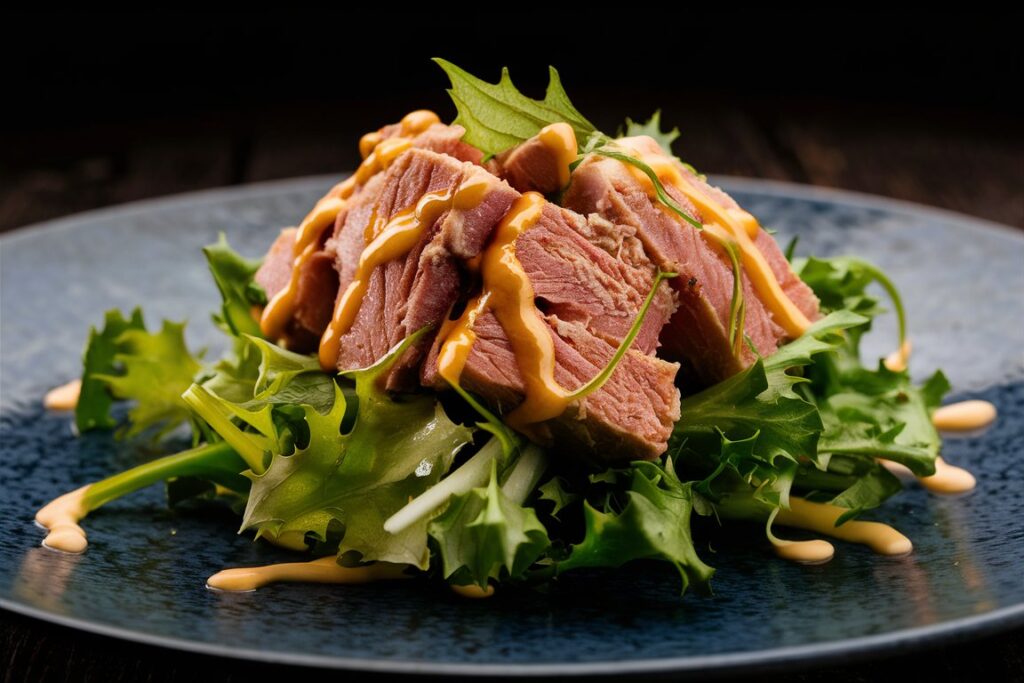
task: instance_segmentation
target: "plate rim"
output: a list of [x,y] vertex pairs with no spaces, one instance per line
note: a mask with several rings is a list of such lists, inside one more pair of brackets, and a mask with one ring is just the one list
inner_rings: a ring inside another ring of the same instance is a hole
[[808,668],[817,665],[851,661],[861,655],[873,660],[889,655],[905,654],[950,642],[975,639],[1024,625],[1024,603],[998,609],[987,613],[924,626],[841,640],[736,653],[631,660],[527,664],[521,663],[495,664],[468,662],[442,662],[414,659],[405,660],[319,655],[230,647],[143,632],[57,614],[0,598],[0,608],[46,622],[95,634],[162,648],[245,661],[357,672],[432,675],[517,677],[526,678],[545,676],[618,676],[652,674],[707,675],[710,671],[718,675],[777,670],[786,667]]
[[[40,231],[62,230],[86,220],[101,219],[105,217],[122,217],[155,210],[164,210],[183,204],[198,206],[265,193],[294,191],[317,184],[327,186],[349,177],[350,172],[319,174],[225,186],[145,198],[75,213],[10,229],[0,233],[0,244],[7,244],[25,239]],[[787,181],[720,174],[709,174],[708,179],[715,185],[725,185],[731,190],[781,197],[791,197],[806,200],[825,201],[886,211],[930,216],[962,225],[981,229],[1017,241],[1024,240],[1024,229],[952,210],[864,192]]]
[[[558,675],[604,675],[732,673],[841,662],[866,655],[873,658],[934,647],[958,637],[977,638],[1024,625],[1024,602],[981,614],[927,625],[853,638],[735,653],[613,661],[494,664],[469,662],[440,662],[429,660],[399,660],[296,653],[237,648],[133,630],[96,621],[62,615],[0,597],[0,609],[45,622],[86,632],[162,648],[232,659],[340,670],[435,675],[497,675],[523,677]],[[316,185],[329,186],[347,174],[322,174],[201,190],[145,199],[87,211],[15,228],[0,235],[0,247],[6,247],[44,232],[57,232],[74,228],[82,223],[184,206],[199,207],[271,192],[293,192]],[[888,212],[928,216],[972,229],[979,229],[1024,246],[1024,229],[941,208],[854,191],[784,181],[711,174],[711,181],[736,191],[869,208]]]

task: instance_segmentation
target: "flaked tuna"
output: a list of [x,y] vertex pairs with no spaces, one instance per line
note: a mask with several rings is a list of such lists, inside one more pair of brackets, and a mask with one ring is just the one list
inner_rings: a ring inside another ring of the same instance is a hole
[[[462,275],[463,263],[479,254],[494,227],[519,194],[482,168],[447,155],[414,148],[400,156],[384,174],[370,181],[352,204],[327,247],[334,255],[339,280],[338,297],[359,277],[360,260],[367,247],[367,235],[416,208],[426,195],[437,196],[439,202],[449,202],[425,220],[415,244],[405,253],[365,274],[366,285],[351,326],[339,337],[337,366],[341,371],[365,367],[379,360],[389,349],[423,327],[431,327],[436,332],[467,285]],[[418,372],[425,350],[429,348],[434,335],[428,334],[399,361],[386,382],[389,389],[410,389],[417,385]],[[461,207],[455,196],[470,187],[475,196]]]
[[[653,285],[657,269],[642,253],[631,229],[596,218],[589,219],[545,201],[538,221],[515,240],[515,257],[529,279],[538,309],[554,345],[554,380],[567,392],[575,391],[602,371],[631,327]],[[572,403],[560,416],[528,427],[530,437],[549,445],[556,442],[591,459],[606,460],[655,457],[664,451],[678,412],[678,393],[674,381],[678,365],[654,357],[660,332],[674,311],[675,303],[670,287],[661,284],[634,344],[603,387],[583,399]],[[476,337],[461,374],[461,385],[481,397],[499,412],[507,412],[522,403],[526,385],[508,334],[492,311],[486,312],[475,319],[471,329]],[[439,349],[436,345],[424,368],[424,384],[441,387],[446,384],[437,371]]]
[[[620,161],[592,154],[576,168],[563,198],[565,206],[585,214],[596,214],[614,223],[632,226],[651,260],[663,268],[680,274],[672,283],[680,301],[677,311],[662,333],[661,340],[665,356],[683,362],[683,381],[694,380],[701,384],[712,384],[736,373],[761,356],[770,355],[788,337],[747,277],[742,278],[745,309],[743,332],[753,349],[741,343],[737,354],[729,340],[728,325],[733,288],[733,270],[727,254],[712,245],[693,227],[654,199],[634,172]],[[794,273],[772,237],[763,230],[758,230],[755,242],[786,294],[803,314],[812,320],[818,316],[818,302],[812,292]],[[695,188],[726,207],[738,208],[734,201],[723,192],[709,185],[679,163],[678,169]],[[666,184],[665,189],[682,209],[696,221],[703,222],[704,218],[694,204],[671,184]],[[633,145],[664,154],[650,138],[636,138]]]

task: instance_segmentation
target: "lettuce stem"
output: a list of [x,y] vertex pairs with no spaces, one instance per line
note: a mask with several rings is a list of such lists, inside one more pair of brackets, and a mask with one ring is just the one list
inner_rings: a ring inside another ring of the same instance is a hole
[[245,433],[235,425],[207,391],[197,384],[193,384],[182,396],[183,400],[223,438],[245,461],[250,469],[257,474],[262,474],[264,470],[264,450]]
[[777,507],[756,498],[753,494],[755,490],[751,489],[747,492],[724,493],[720,495],[719,499],[714,503],[715,511],[720,518],[726,519],[743,520],[759,522],[766,522],[770,515]]
[[593,151],[597,154],[634,166],[646,175],[653,184],[657,198],[660,202],[682,218],[697,230],[703,230],[703,225],[687,214],[678,203],[667,194],[659,177],[651,167],[640,159],[624,153],[613,151],[604,146]]
[[590,394],[600,389],[611,376],[639,333],[651,305],[658,291],[660,285],[662,281],[678,276],[673,272],[658,271],[653,284],[630,329],[603,370],[583,386],[567,395],[569,401],[581,400]]
[[486,485],[491,472],[492,462],[502,451],[501,439],[491,438],[478,452],[455,471],[413,500],[385,521],[383,529],[391,534],[398,534],[425,518],[448,501],[452,497]]
[[888,295],[893,304],[897,318],[898,324],[898,336],[899,348],[902,349],[906,338],[906,316],[900,295],[894,284],[885,273],[871,263],[857,259],[851,259],[872,276],[873,279],[881,285]]
[[225,441],[201,446],[140,465],[90,485],[84,497],[85,508],[91,511],[111,501],[160,481],[182,476],[198,476],[236,488],[247,485],[247,481],[238,474],[248,466]]
[[501,488],[503,493],[512,501],[518,505],[522,505],[536,487],[547,466],[547,460],[542,450],[534,444],[530,444],[523,451]]

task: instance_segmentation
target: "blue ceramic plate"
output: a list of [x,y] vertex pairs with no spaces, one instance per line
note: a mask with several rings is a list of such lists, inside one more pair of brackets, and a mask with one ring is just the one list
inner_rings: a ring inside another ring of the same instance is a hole
[[[673,568],[650,564],[563,580],[549,593],[503,591],[490,601],[464,601],[427,582],[351,587],[277,585],[246,595],[206,591],[203,580],[220,568],[282,561],[286,553],[236,534],[237,520],[225,511],[168,511],[158,487],[113,503],[87,520],[90,549],[82,556],[61,555],[40,547],[41,533],[32,523],[34,511],[50,498],[135,463],[134,447],[98,433],[75,439],[68,415],[43,412],[39,401],[46,390],[77,376],[84,335],[108,308],[143,305],[151,326],[161,318],[190,319],[189,342],[219,354],[221,343],[207,315],[219,299],[198,249],[224,231],[240,252],[262,254],[282,225],[295,224],[330,182],[316,178],[198,194],[90,213],[14,233],[2,239],[2,319],[0,505],[0,605],[13,610],[87,630],[178,648],[238,657],[354,669],[476,674],[697,672],[842,658],[971,635],[1024,623],[1024,418],[1024,238],[998,226],[938,211],[851,194],[756,181],[721,179],[723,186],[785,241],[798,234],[800,254],[858,254],[888,270],[905,296],[915,348],[911,369],[919,378],[942,366],[955,386],[953,399],[979,397],[996,403],[1001,419],[983,434],[948,439],[944,455],[978,475],[978,490],[962,497],[935,497],[914,486],[876,513],[915,541],[914,554],[900,559],[877,556],[860,547],[840,544],[834,562],[813,568],[775,560],[760,529],[735,527],[701,552],[717,569],[713,596],[679,595]],[[884,321],[866,349],[873,356],[885,355],[896,342],[892,321]]]

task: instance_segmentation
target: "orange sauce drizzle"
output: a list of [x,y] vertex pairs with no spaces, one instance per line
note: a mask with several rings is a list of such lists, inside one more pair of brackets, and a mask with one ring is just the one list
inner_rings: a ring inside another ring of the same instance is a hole
[[445,340],[439,352],[438,369],[440,376],[453,386],[457,385],[476,339],[476,335],[473,328],[477,318],[489,308],[490,292],[485,292],[473,299],[457,322],[441,330],[440,337]]
[[89,512],[84,500],[90,485],[87,485],[54,499],[36,513],[35,521],[49,531],[42,544],[54,550],[70,553],[83,553],[88,545],[85,532],[79,524],[80,520]]
[[559,185],[562,189],[569,183],[570,175],[570,166],[577,158],[577,141],[572,127],[566,123],[555,123],[545,127],[537,134],[537,138],[555,157],[559,175]]
[[325,371],[334,370],[340,351],[341,338],[352,328],[369,285],[372,273],[380,266],[404,256],[411,251],[430,227],[448,210],[470,210],[482,200],[487,187],[486,177],[462,184],[453,192],[449,190],[424,194],[413,208],[400,212],[383,225],[375,215],[369,223],[364,234],[365,247],[361,255],[352,281],[337,300],[332,318],[321,339],[318,353],[321,366]]
[[495,593],[495,589],[493,585],[488,585],[485,589],[475,585],[450,585],[452,592],[461,597],[469,599],[484,599],[492,597]]
[[[823,503],[815,503],[796,497],[790,497],[790,509],[780,509],[775,521],[779,524],[813,531],[845,541],[866,545],[877,553],[887,555],[902,555],[911,552],[913,545],[908,538],[890,526],[882,523],[857,520],[848,521],[837,528],[834,523],[846,510],[837,506]],[[821,547],[815,549],[805,546],[806,549],[814,551],[814,555],[805,561],[823,561],[829,559],[823,557],[825,548]]]
[[946,463],[942,457],[937,457],[935,463],[935,473],[930,476],[919,478],[920,483],[931,492],[942,494],[951,494],[964,493],[975,488],[976,484],[976,479],[968,470]]
[[256,567],[235,568],[223,570],[210,577],[207,581],[207,586],[212,589],[231,592],[252,591],[271,583],[282,582],[329,583],[336,584],[361,584],[384,580],[408,579],[412,577],[405,573],[406,565],[384,563],[380,562],[358,567],[344,567],[338,564],[335,556],[329,556],[312,561],[283,563]]
[[294,260],[290,280],[266,305],[260,319],[261,332],[268,338],[277,339],[281,337],[288,322],[294,314],[300,273],[307,262],[319,248],[324,232],[333,225],[355,189],[369,180],[373,175],[386,169],[398,156],[411,147],[411,137],[421,133],[439,120],[435,113],[419,109],[407,115],[401,121],[399,135],[383,140],[379,132],[366,134],[360,141],[360,151],[365,158],[354,174],[334,187],[320,200],[300,225],[296,233],[293,249]]
[[45,395],[43,403],[45,408],[49,410],[64,411],[68,411],[75,410],[81,393],[81,379],[76,379],[51,390]]
[[901,372],[906,370],[912,351],[912,341],[908,338],[904,340],[899,349],[889,354],[884,361],[884,366],[889,370],[893,372]]
[[472,328],[477,317],[485,310],[492,310],[508,337],[525,385],[524,401],[504,418],[510,426],[517,428],[556,417],[567,409],[569,393],[558,384],[554,376],[555,361],[554,346],[550,331],[535,305],[533,288],[516,255],[516,240],[539,220],[546,200],[538,193],[528,192],[518,198],[496,229],[480,263],[484,292],[466,310],[447,336],[440,352],[438,364],[439,374],[452,384],[457,384],[475,337]]
[[984,427],[993,422],[997,416],[997,409],[991,402],[980,400],[969,400],[940,407],[934,411],[932,418],[936,429],[947,431],[967,431]]
[[899,463],[882,459],[878,460],[884,467],[897,476],[916,478],[922,486],[933,493],[942,494],[955,494],[964,493],[976,487],[976,479],[968,470],[949,464],[941,457],[937,457],[935,463],[935,471],[933,475],[920,477],[916,477],[910,469]]
[[359,148],[362,159],[366,159],[376,146],[381,142],[382,138],[380,131],[371,131],[362,136],[359,142]]
[[[791,338],[799,337],[811,324],[810,320],[802,313],[785,293],[764,256],[754,242],[760,228],[755,218],[747,212],[737,208],[724,207],[696,187],[680,170],[675,161],[666,155],[645,153],[631,146],[628,141],[619,140],[619,144],[637,156],[653,170],[662,182],[672,185],[687,197],[699,210],[706,225],[716,225],[722,228],[734,239],[739,250],[744,270],[776,321]],[[653,185],[648,177],[632,165],[626,166],[645,187],[652,197],[655,193]],[[702,236],[720,242],[722,236],[702,230]]]
[[772,539],[772,543],[777,556],[783,559],[804,564],[819,564],[827,562],[834,557],[834,546],[826,540],[817,539],[802,541],[794,541],[779,539]]

